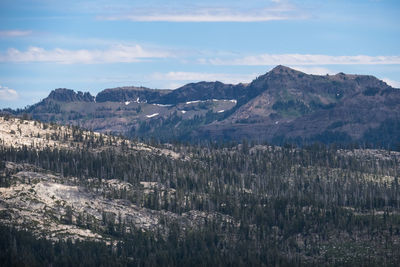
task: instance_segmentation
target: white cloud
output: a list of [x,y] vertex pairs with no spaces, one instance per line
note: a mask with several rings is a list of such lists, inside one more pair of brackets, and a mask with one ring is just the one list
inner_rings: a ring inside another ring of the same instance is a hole
[[32,31],[28,31],[14,30],[9,30],[7,31],[0,31],[0,37],[17,37],[26,36],[32,34]]
[[[213,73],[191,72],[169,72],[167,73],[156,73],[152,74],[150,78],[154,80],[167,81],[187,81],[185,82],[194,81],[221,81],[221,82],[234,84],[241,83],[246,83],[252,81],[258,74],[237,74],[217,73]],[[181,83],[172,83],[175,84],[183,84]]]
[[99,16],[98,18],[102,20],[123,20],[149,22],[149,21],[164,22],[260,22],[280,20],[303,19],[307,17],[296,7],[279,1],[271,1],[274,3],[270,6],[262,6],[250,8],[246,8],[241,5],[236,7],[191,6],[187,5],[183,6],[176,6],[172,7],[160,6],[156,8],[136,8],[130,13],[120,14],[105,16]]
[[49,62],[66,64],[81,63],[87,64],[100,63],[123,63],[138,62],[146,59],[155,58],[165,58],[173,56],[171,52],[154,49],[145,49],[139,45],[128,46],[126,45],[116,45],[110,48],[102,50],[97,49],[91,50],[86,49],[74,50],[69,50],[57,48],[52,50],[48,50],[38,47],[29,47],[25,52],[11,47],[6,53],[0,53],[0,62]]
[[349,56],[336,56],[312,54],[259,54],[261,55],[248,56],[232,59],[224,59],[218,58],[206,60],[206,62],[215,65],[254,65],[252,66],[261,65],[294,65],[298,66],[309,65],[367,65],[390,64],[400,64],[400,56],[369,56],[365,55]]
[[4,87],[0,85],[0,100],[5,101],[10,101],[17,100],[19,97],[18,93],[13,89],[7,88],[9,87]]
[[400,82],[398,81],[396,81],[386,78],[381,79],[389,85],[395,88],[400,88]]

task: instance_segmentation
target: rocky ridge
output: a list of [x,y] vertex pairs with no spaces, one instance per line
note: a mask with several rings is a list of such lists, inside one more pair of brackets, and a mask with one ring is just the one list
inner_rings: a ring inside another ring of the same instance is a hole
[[[396,148],[399,144],[394,141],[400,139],[400,90],[393,88],[382,81],[370,75],[359,75],[339,73],[335,75],[311,75],[283,66],[278,66],[265,74],[258,77],[250,83],[233,85],[219,82],[207,82],[191,83],[174,90],[157,90],[140,87],[121,87],[102,91],[94,98],[88,93],[75,93],[71,90],[59,89],[54,91],[44,100],[26,109],[14,113],[20,115],[24,113],[42,121],[52,121],[63,124],[77,125],[100,132],[110,132],[131,137],[154,137],[163,141],[179,140],[186,141],[222,140],[227,141],[244,139],[270,142],[276,144],[290,143],[305,144],[314,142],[347,144],[351,143],[368,144],[375,146]],[[395,136],[390,139],[390,132],[394,132]]]

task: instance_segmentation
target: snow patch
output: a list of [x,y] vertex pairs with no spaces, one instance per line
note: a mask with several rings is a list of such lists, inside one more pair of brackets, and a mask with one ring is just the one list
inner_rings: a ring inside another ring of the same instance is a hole
[[235,104],[237,104],[237,100],[235,99],[230,99],[232,100],[226,99],[211,99],[207,100],[199,100],[189,101],[185,103],[187,104],[191,104],[203,102],[209,102],[207,101],[218,102],[222,101],[225,102],[231,102]]
[[128,105],[132,102],[128,101],[127,101],[126,100],[125,105]]
[[193,101],[189,101],[185,103],[188,104],[192,104],[201,102],[205,102],[206,101],[199,100],[195,100]]
[[169,107],[173,105],[171,104],[151,104],[153,105],[161,107]]
[[159,115],[159,113],[153,113],[155,114],[147,115],[146,116],[147,118],[151,118]]
[[181,113],[184,114],[188,111],[185,110],[181,110]]
[[224,110],[221,110],[217,111],[217,113],[222,113],[226,111]]

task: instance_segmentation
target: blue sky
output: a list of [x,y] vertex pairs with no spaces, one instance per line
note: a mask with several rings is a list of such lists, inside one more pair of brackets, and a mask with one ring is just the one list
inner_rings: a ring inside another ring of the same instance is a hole
[[189,82],[218,80],[229,83],[248,82],[279,64],[286,65],[311,74],[333,74],[340,72],[373,75],[400,89],[400,2],[395,0],[328,0],[324,1],[308,0],[303,1],[289,0],[249,0],[245,1],[227,0],[200,1],[164,0],[131,1],[125,0],[101,1],[9,0],[0,0],[0,108],[10,107],[17,108],[38,102],[56,88],[69,88],[94,94],[106,88],[130,85],[174,89]]

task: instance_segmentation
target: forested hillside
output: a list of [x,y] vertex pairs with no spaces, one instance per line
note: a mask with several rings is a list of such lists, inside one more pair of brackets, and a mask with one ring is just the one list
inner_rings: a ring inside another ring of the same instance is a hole
[[120,266],[189,265],[267,266],[326,265],[388,265],[397,266],[400,262],[400,192],[399,171],[400,153],[391,151],[316,145],[299,148],[292,146],[278,147],[260,143],[209,143],[205,145],[142,143],[113,136],[84,131],[76,127],[69,127],[5,117],[0,119],[1,130],[0,165],[0,240],[0,260],[7,265],[51,265],[55,266],[80,265]]

